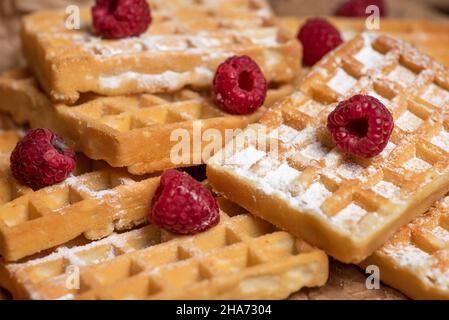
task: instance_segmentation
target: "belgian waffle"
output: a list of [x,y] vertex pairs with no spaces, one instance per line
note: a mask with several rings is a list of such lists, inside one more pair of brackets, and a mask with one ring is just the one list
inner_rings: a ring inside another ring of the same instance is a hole
[[174,92],[186,86],[201,88],[210,87],[215,70],[227,57],[246,54],[253,58],[260,66],[269,82],[282,83],[289,82],[299,73],[301,52],[300,44],[280,27],[266,0],[232,0],[220,1],[212,0],[195,2],[194,7],[191,0],[173,1],[152,0],[150,3],[154,20],[147,33],[137,37],[114,41],[102,39],[92,33],[90,13],[89,8],[84,8],[81,13],[81,30],[68,30],[63,23],[68,19],[64,11],[42,11],[25,17],[23,23],[22,41],[25,56],[39,82],[55,102],[75,103],[82,92],[93,92],[105,95],[117,95],[145,93]]
[[29,188],[18,184],[12,176],[9,167],[9,156],[20,137],[20,133],[13,130],[0,133],[0,254],[5,259],[14,261],[52,247],[63,244],[83,234],[88,239],[98,239],[109,235],[115,230],[127,230],[145,222],[152,195],[159,183],[158,177],[132,176],[125,171],[111,168],[105,164],[91,161],[79,155],[76,172],[61,184],[45,188],[35,192]]
[[377,265],[380,269],[380,280],[398,289],[413,299],[449,299],[449,196],[440,201],[430,210],[401,229],[381,248],[363,262],[361,266]]
[[[394,37],[407,41],[415,46],[424,53],[430,56],[446,66],[449,66],[449,47],[440,44],[449,42],[449,23],[443,20],[439,21],[421,20],[382,18],[378,30],[371,30],[371,32],[386,33]],[[339,29],[345,41],[351,40],[357,33],[365,32],[369,31],[365,19],[339,18],[327,17],[326,19]],[[296,35],[299,29],[304,23],[307,18],[301,17],[286,17],[282,19],[282,23],[285,27],[292,35]]]
[[[217,107],[208,93],[199,93],[189,90],[168,94],[147,94],[135,96],[109,97],[99,97],[88,99],[76,106],[54,105],[38,87],[35,81],[24,69],[7,73],[0,77],[0,110],[8,113],[19,123],[29,123],[33,127],[46,127],[55,130],[73,147],[93,159],[104,160],[114,167],[127,167],[130,173],[139,175],[176,167],[186,167],[204,162],[203,152],[211,142],[205,133],[211,130],[221,134],[216,137],[225,137],[226,130],[243,128],[259,119],[267,108],[262,108],[249,116],[236,116],[225,113]],[[170,153],[180,141],[178,136],[171,140],[171,135],[178,130],[184,130],[191,142],[189,150],[185,152],[189,157],[177,160]],[[284,85],[269,90],[265,106],[270,106],[293,91],[293,85]],[[199,140],[199,145],[193,143],[194,138]],[[219,148],[225,143],[224,138],[220,143]]]
[[[221,208],[221,223],[207,232],[194,236],[178,237],[161,230],[152,225],[124,233],[112,235],[100,241],[57,248],[55,252],[43,257],[37,257],[18,263],[0,263],[0,284],[9,290],[16,299],[234,299],[262,299],[285,298],[302,287],[319,286],[326,282],[328,274],[328,258],[323,252],[288,234],[277,230],[271,225],[248,214],[244,210],[225,200],[218,198]],[[80,278],[79,290],[75,285],[67,286],[69,276],[77,266]]]
[[[449,100],[449,70],[404,42],[388,36],[363,34],[346,43],[322,60],[303,81],[299,90],[286,99],[263,117],[260,124],[250,126],[247,131],[263,126],[269,132],[254,139],[250,135],[245,144],[230,143],[210,160],[208,166],[208,178],[214,188],[255,214],[323,249],[342,262],[361,262],[383,244],[398,229],[426,210],[449,190],[449,147],[448,143],[449,131],[446,104]],[[326,128],[328,114],[335,108],[336,103],[357,93],[369,94],[380,99],[391,111],[395,120],[395,128],[389,143],[381,155],[368,160],[348,157],[337,150]],[[270,150],[271,145],[279,147]]]

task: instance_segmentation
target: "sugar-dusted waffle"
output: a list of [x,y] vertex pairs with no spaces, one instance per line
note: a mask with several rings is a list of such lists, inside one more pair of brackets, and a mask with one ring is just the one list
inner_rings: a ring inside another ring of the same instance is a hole
[[[53,253],[43,257],[35,257],[19,263],[0,263],[0,285],[10,290],[16,299],[237,299],[277,299],[284,298],[304,287],[322,286],[326,281],[328,274],[328,260],[325,253],[286,233],[275,229],[272,225],[248,214],[241,208],[219,197],[221,221],[219,225],[203,233],[194,236],[178,237],[161,230],[152,225],[124,233],[111,235],[103,240],[86,244],[78,244],[59,248]],[[80,287],[76,290],[74,274],[79,273]]]
[[89,239],[99,239],[110,234],[115,230],[127,230],[145,222],[150,202],[155,190],[159,183],[159,177],[138,177],[132,176],[123,170],[111,168],[104,163],[95,163],[81,156],[78,159],[76,172],[62,183],[35,191],[29,188],[18,184],[12,176],[9,167],[9,155],[19,138],[17,133],[11,132],[0,133],[1,156],[0,201],[0,254],[4,259],[14,261],[52,247],[63,244],[81,235]]
[[196,2],[194,6],[190,0],[175,1],[155,0],[150,2],[154,20],[148,31],[141,36],[113,41],[103,40],[92,32],[90,12],[88,8],[81,9],[81,30],[71,30],[66,28],[65,23],[67,17],[64,11],[42,11],[24,18],[22,37],[23,49],[28,63],[42,86],[55,102],[75,103],[82,92],[93,92],[105,95],[117,95],[143,93],[174,92],[187,86],[202,88],[210,87],[216,67],[229,56],[246,54],[253,58],[262,69],[269,82],[281,83],[290,82],[299,72],[301,55],[300,44],[293,38],[284,34],[285,30],[279,27],[277,20],[265,0],[246,0],[206,1]]
[[[372,26],[366,19],[340,18],[329,17],[325,18],[340,30],[344,40],[351,40],[357,33],[369,31],[373,32],[386,33],[411,43],[424,53],[430,56],[446,66],[449,66],[449,47],[441,44],[449,41],[449,22],[442,20],[438,21],[382,18],[378,29],[369,30]],[[298,33],[299,27],[303,25],[307,18],[301,17],[284,17],[282,22],[286,29],[290,31],[292,35]]]
[[[449,71],[405,42],[386,36],[363,34],[344,44],[314,67],[302,83],[300,89],[282,102],[263,117],[260,124],[250,126],[246,132],[261,127],[270,130],[265,135],[261,134],[256,141],[249,134],[246,143],[231,143],[209,160],[208,177],[214,188],[255,214],[323,249],[329,254],[344,262],[361,262],[383,244],[398,229],[422,213],[449,191],[449,121],[446,110],[449,99]],[[348,157],[336,148],[326,127],[328,116],[338,102],[359,93],[377,97],[389,108],[395,121],[395,128],[387,147],[380,155],[370,159],[359,159]]]
[[374,265],[380,268],[380,280],[398,289],[410,297],[416,299],[449,299],[449,196],[440,201],[426,213],[399,230],[384,246],[373,253],[367,260],[362,263],[364,267]]
[[[33,127],[46,127],[55,130],[73,147],[91,158],[104,160],[114,167],[127,167],[132,174],[143,174],[175,167],[187,167],[194,164],[201,164],[205,158],[202,153],[211,142],[204,133],[211,129],[220,134],[223,139],[220,145],[224,144],[225,130],[243,128],[259,119],[266,109],[261,107],[256,113],[245,116],[238,116],[227,114],[219,109],[208,94],[185,90],[177,93],[153,95],[147,94],[131,97],[106,97],[92,98],[76,106],[54,105],[38,87],[32,77],[24,69],[7,73],[0,77],[0,110],[9,113],[19,123],[29,123]],[[293,86],[285,85],[278,88],[269,90],[265,105],[270,106],[293,91]],[[180,130],[190,141],[187,157],[179,152],[172,156],[172,152],[181,141],[179,136],[170,137]],[[200,143],[193,145],[194,138]]]
[[82,234],[89,239],[97,239],[107,236],[115,230],[127,230],[145,221],[149,206],[149,202],[158,184],[158,178],[150,178],[142,181],[125,173],[111,169],[93,171],[77,176],[70,177],[63,183],[34,192],[28,188],[24,188],[16,183],[9,174],[2,182],[2,187],[10,194],[2,194],[3,203],[0,207],[0,252],[5,259],[13,261],[51,247],[62,244]]

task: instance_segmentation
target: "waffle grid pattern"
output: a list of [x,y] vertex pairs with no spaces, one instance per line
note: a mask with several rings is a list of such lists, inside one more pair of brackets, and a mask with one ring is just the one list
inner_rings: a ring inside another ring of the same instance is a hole
[[[401,39],[413,45],[426,54],[430,56],[446,66],[449,66],[449,49],[445,46],[440,45],[445,41],[449,41],[449,23],[443,20],[437,21],[430,21],[409,19],[383,18],[379,26],[380,30],[375,30],[380,34],[388,34],[393,37]],[[326,19],[334,25],[340,32],[345,41],[351,40],[356,34],[369,31],[365,20],[359,19],[327,17]],[[299,27],[305,22],[307,18],[301,17],[286,17],[281,20],[285,27],[292,35],[297,33]]]
[[[9,156],[7,157],[0,182],[2,194],[0,206],[0,252],[4,259],[14,261],[67,242],[81,235],[93,240],[102,238],[107,236],[115,230],[128,230],[145,222],[150,200],[159,182],[158,177],[135,177],[121,170],[113,169],[102,163],[94,163],[80,156],[77,162],[77,171],[63,183],[36,191],[18,184],[12,176],[9,167]],[[17,142],[18,136],[10,135],[7,140],[3,132],[0,141],[5,146],[11,145],[11,140]]]
[[[212,299],[242,299],[283,298],[305,286],[323,285],[327,279],[327,257],[322,251],[315,249],[285,232],[276,231],[270,224],[249,215],[242,209],[220,198],[218,200],[222,208],[226,207],[227,213],[221,211],[221,222],[218,226],[200,235],[187,237],[177,237],[153,226],[148,226],[121,234],[114,234],[105,239],[85,245],[61,248],[43,258],[38,258],[16,264],[3,264],[0,270],[0,279],[16,298],[51,299]],[[80,289],[68,289],[66,267],[79,267],[80,277]]]
[[400,290],[412,298],[419,299],[449,299],[449,197],[445,197],[426,213],[399,230],[383,247],[378,250],[361,265],[376,265],[380,267],[382,280]]
[[25,18],[22,36],[24,52],[28,62],[39,81],[53,100],[74,104],[82,92],[94,92],[105,95],[121,95],[133,93],[144,93],[173,92],[188,86],[205,88],[210,87],[216,67],[227,58],[234,55],[249,55],[257,62],[270,82],[284,83],[294,79],[300,68],[300,45],[282,29],[266,1],[260,0],[202,1],[192,6],[192,0],[177,1],[150,1],[154,18],[148,32],[139,37],[117,41],[105,41],[87,30],[91,20],[88,8],[83,9],[81,16],[83,28],[79,30],[68,30],[64,27],[65,13],[60,11],[48,11],[37,13]]
[[[209,161],[208,177],[217,190],[275,224],[303,237],[308,241],[325,249],[328,253],[345,262],[360,262],[384,242],[396,229],[427,209],[448,191],[448,147],[445,138],[448,134],[448,121],[444,103],[449,100],[448,72],[443,67],[405,43],[386,36],[374,36],[366,34],[356,37],[318,64],[302,82],[300,90],[284,100],[280,106],[263,117],[261,122],[272,131],[265,139],[276,139],[278,147],[275,152],[257,149],[259,141],[250,142],[240,150],[236,151],[232,143]],[[336,149],[326,128],[327,115],[335,108],[335,103],[358,93],[370,94],[382,100],[393,114],[396,126],[389,144],[381,155],[370,160],[347,157]],[[266,199],[270,194],[276,198],[272,201],[285,204],[286,215],[276,215],[259,208],[270,208]],[[257,201],[247,200],[231,191],[243,185],[249,190],[255,190]],[[231,182],[229,189],[221,182],[225,178],[240,182]],[[322,235],[320,240],[313,232]],[[254,202],[261,202],[260,207]]]
[[[39,89],[26,70],[18,70],[0,76],[0,110],[10,113],[18,123],[29,123],[33,127],[48,127],[58,132],[71,145],[91,158],[104,160],[115,167],[127,167],[130,173],[139,175],[163,170],[168,168],[201,164],[205,158],[201,153],[210,143],[203,134],[209,129],[220,132],[223,138],[226,129],[244,128],[248,124],[256,121],[264,114],[265,108],[259,109],[256,113],[246,116],[233,116],[219,110],[209,94],[185,90],[176,93],[155,95],[147,94],[131,97],[102,97],[92,98],[76,106],[53,105]],[[183,129],[189,134],[190,144],[189,157],[173,164],[171,152],[180,141],[170,137],[178,130]],[[270,106],[293,91],[292,85],[285,85],[269,90],[265,105]],[[193,142],[195,132],[199,132],[199,139],[201,146],[194,147]]]

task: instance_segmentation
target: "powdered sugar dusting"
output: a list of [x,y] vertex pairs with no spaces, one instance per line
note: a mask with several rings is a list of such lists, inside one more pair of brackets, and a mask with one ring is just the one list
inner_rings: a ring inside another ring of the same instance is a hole
[[438,136],[434,136],[431,140],[431,143],[442,149],[447,152],[449,152],[449,132],[448,132],[445,130],[443,128]]
[[173,91],[181,88],[188,84],[193,78],[198,80],[200,82],[206,84],[211,82],[213,77],[213,72],[203,67],[197,67],[193,72],[177,72],[169,71],[159,74],[145,74],[132,71],[128,71],[124,73],[116,75],[101,75],[99,79],[100,87],[104,90],[111,90],[118,89],[129,83],[134,83],[141,89],[152,90],[156,88],[161,88]]
[[425,91],[422,96],[423,99],[438,107],[442,107],[449,102],[449,92],[446,90],[432,83],[433,84],[429,85]]
[[300,195],[298,199],[300,204],[306,209],[310,210],[317,213],[322,213],[321,206],[327,198],[329,198],[332,194],[323,184],[319,182],[315,182],[308,188],[304,194]]
[[327,84],[331,89],[338,93],[342,95],[344,95],[353,87],[354,87],[357,82],[357,80],[348,74],[342,69],[338,69],[337,73],[336,74]]
[[363,167],[354,163],[346,162],[340,166],[338,167],[337,172],[338,174],[347,179],[359,179],[363,180]]
[[409,132],[413,132],[417,130],[419,126],[423,123],[423,120],[418,117],[409,111],[407,109],[396,122],[396,125],[403,130]]
[[396,198],[400,195],[400,188],[392,183],[390,182],[384,181],[382,180],[372,188],[372,190],[387,199],[391,199]]
[[314,128],[311,126],[307,126],[306,128],[299,132],[299,133],[291,142],[291,144],[301,144],[307,141],[308,140],[313,139],[316,133]]
[[419,172],[420,171],[425,171],[431,168],[433,166],[432,165],[426,162],[421,159],[415,157],[413,158],[412,158],[404,164],[404,168],[408,169],[407,170]]
[[407,244],[400,244],[396,246],[388,245],[381,249],[383,251],[387,253],[391,257],[397,261],[399,265],[407,267],[416,267],[425,264],[426,260],[429,258],[429,254],[413,245]]
[[448,242],[448,246],[449,244],[449,231],[445,229],[440,226],[436,226],[432,231],[433,234],[441,240]]
[[229,158],[225,160],[226,165],[240,166],[245,168],[247,169],[255,163],[264,157],[266,154],[265,152],[258,150],[253,146],[249,146],[249,147],[237,153]]
[[263,180],[266,183],[270,185],[275,188],[287,189],[294,180],[300,176],[300,172],[292,168],[288,164],[283,164],[276,169],[276,170],[269,172]]
[[308,101],[301,107],[301,111],[311,117],[316,117],[319,113],[319,112],[323,110],[323,106],[313,101]]
[[380,156],[383,158],[387,158],[390,154],[396,147],[396,145],[390,141],[385,148],[381,153]]
[[89,188],[84,184],[80,181],[80,177],[78,177],[71,175],[66,179],[63,183],[77,190],[89,195],[92,199],[93,198],[100,200],[103,199],[107,196],[117,197],[118,196],[118,192],[112,188],[98,191],[93,190]]
[[389,256],[388,257],[394,260],[399,267],[409,269],[422,281],[431,286],[436,286],[443,290],[449,290],[449,270],[446,266],[442,268],[443,264],[439,261],[437,257],[431,255],[411,244],[402,244],[400,243],[395,245],[391,243],[380,250]]
[[356,204],[355,203],[351,203],[351,204],[339,212],[334,216],[332,218],[333,222],[349,226],[352,226],[358,223],[367,213],[368,212]]
[[307,158],[314,160],[319,160],[326,156],[327,152],[328,154],[328,149],[323,146],[320,142],[318,142],[312,144],[308,146],[303,150],[299,153]]
[[399,65],[388,75],[388,79],[389,79],[402,85],[402,86],[406,86],[414,82],[417,77],[417,75],[413,72],[406,68],[400,65]]
[[278,137],[283,143],[287,143],[292,141],[299,133],[300,132],[284,124],[280,126],[270,134],[270,137]]
[[370,69],[375,68],[381,64],[385,58],[385,56],[373,49],[370,43],[365,43],[365,46],[353,57],[364,65],[363,70],[365,72]]
[[382,96],[373,90],[374,91],[371,91],[367,94],[377,99],[385,106],[391,110],[391,105],[390,107],[391,101]]

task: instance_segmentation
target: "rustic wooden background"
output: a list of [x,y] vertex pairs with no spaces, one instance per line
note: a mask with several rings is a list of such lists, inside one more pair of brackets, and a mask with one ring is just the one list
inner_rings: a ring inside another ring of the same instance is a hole
[[[0,0],[0,52],[2,59],[0,59],[0,72],[17,66],[23,63],[19,50],[20,44],[17,36],[20,26],[20,16],[44,8],[62,7],[71,4],[86,4],[92,0]],[[328,284],[322,288],[308,289],[292,296],[292,299],[404,299],[405,297],[396,291],[385,286],[378,290],[366,290],[365,285],[365,277],[361,270],[356,267],[345,265],[332,260],[331,265],[331,274]],[[446,19],[445,13],[449,13],[449,0],[387,0],[391,16],[401,18],[438,19]],[[282,15],[330,15],[342,0],[270,0],[276,11]],[[0,289],[0,299],[7,299],[9,295]]]

